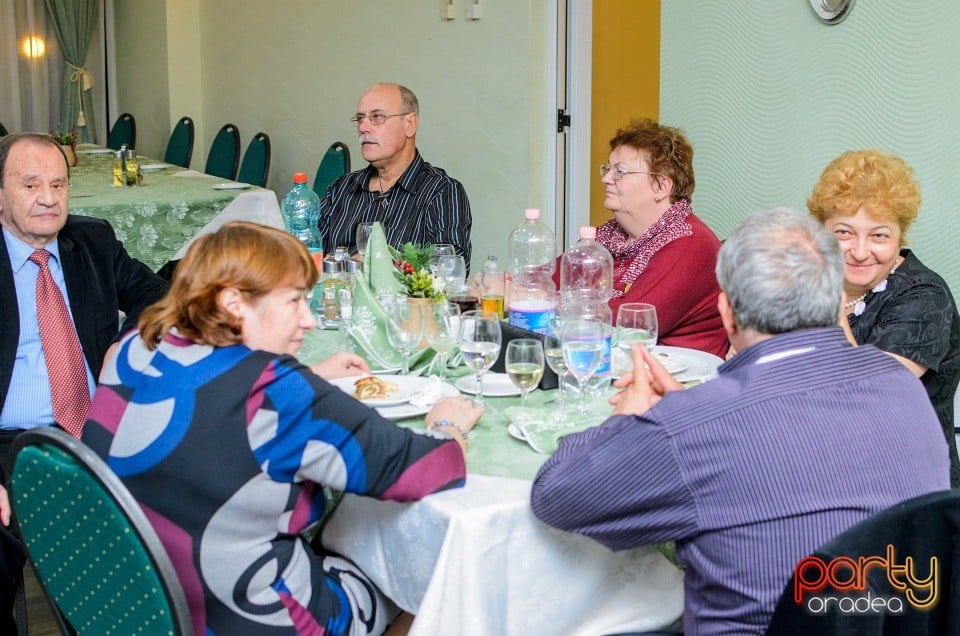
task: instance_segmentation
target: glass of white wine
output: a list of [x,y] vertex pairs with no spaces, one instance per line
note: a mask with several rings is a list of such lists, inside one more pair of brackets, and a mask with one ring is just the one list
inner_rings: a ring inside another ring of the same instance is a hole
[[505,355],[505,370],[512,383],[521,390],[521,407],[525,409],[527,396],[530,390],[538,385],[543,374],[544,368],[544,349],[542,343],[535,339],[514,339],[508,343]]
[[619,348],[629,353],[634,343],[642,343],[649,351],[656,345],[658,336],[658,325],[655,305],[644,303],[625,303],[619,307],[617,317],[617,344]]
[[433,305],[433,315],[437,330],[430,330],[427,334],[427,342],[434,350],[439,360],[439,373],[441,381],[445,380],[447,362],[451,351],[458,345],[460,338],[460,331],[461,313],[458,305],[444,300],[438,300]]
[[495,313],[481,310],[464,312],[461,317],[461,336],[460,351],[465,363],[476,372],[477,390],[474,401],[475,406],[483,406],[483,385],[482,380],[484,372],[490,368],[497,359],[501,348],[501,333],[499,317]]
[[357,225],[355,239],[357,252],[362,262],[367,249],[374,224],[373,222],[362,222]]
[[557,376],[558,382],[558,392],[557,396],[549,401],[549,403],[563,404],[567,403],[567,395],[565,391],[565,383],[564,381],[568,371],[563,355],[561,339],[561,325],[558,318],[551,322],[550,330],[544,337],[543,343],[544,351],[544,355],[546,363]]
[[589,319],[572,319],[563,321],[561,343],[564,359],[567,367],[577,380],[579,388],[580,399],[577,411],[584,416],[588,414],[585,404],[585,399],[587,384],[602,362],[604,347],[604,334],[603,323],[597,320]]

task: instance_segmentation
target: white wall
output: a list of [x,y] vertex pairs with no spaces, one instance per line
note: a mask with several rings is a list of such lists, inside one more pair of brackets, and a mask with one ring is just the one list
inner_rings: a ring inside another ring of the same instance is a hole
[[[416,141],[425,159],[464,183],[474,215],[473,237],[474,269],[490,252],[505,257],[507,233],[521,220],[523,208],[534,206],[553,214],[553,165],[544,140],[551,139],[555,116],[551,104],[554,22],[553,4],[539,0],[484,0],[482,20],[470,22],[463,17],[464,2],[457,2],[457,19],[442,21],[438,0],[283,0],[165,0],[176,7],[178,17],[189,13],[191,4],[199,9],[199,58],[185,68],[183,59],[168,68],[171,87],[182,73],[189,78],[200,72],[202,113],[187,113],[170,106],[169,118],[191,114],[206,131],[196,141],[192,167],[202,169],[205,152],[218,128],[228,121],[239,126],[244,146],[258,130],[270,135],[273,153],[268,186],[283,195],[294,171],[306,171],[311,179],[327,146],[338,139],[348,144],[355,169],[363,166],[354,128],[349,122],[361,94],[376,81],[397,81],[416,91],[421,103],[421,128]],[[127,11],[118,17],[118,31],[128,30],[134,38],[158,28]],[[167,25],[167,48],[190,50],[193,44],[190,30]],[[157,82],[148,88],[158,101],[183,102]],[[120,100],[119,107],[141,118],[135,106],[147,107],[141,95]]]
[[960,50],[956,27],[960,22],[960,4],[947,0],[916,2],[858,1],[845,21],[831,27],[817,21],[807,2],[730,2],[726,0],[669,0],[662,3],[661,120],[684,128],[695,148],[696,190],[692,201],[697,212],[723,237],[749,212],[784,204],[805,211],[805,201],[826,164],[847,149],[874,147],[902,156],[916,171],[924,198],[920,216],[908,236],[919,257],[948,281],[956,296],[960,290],[960,229],[955,210],[960,194],[960,157],[955,148],[960,132],[960,78],[955,69]]

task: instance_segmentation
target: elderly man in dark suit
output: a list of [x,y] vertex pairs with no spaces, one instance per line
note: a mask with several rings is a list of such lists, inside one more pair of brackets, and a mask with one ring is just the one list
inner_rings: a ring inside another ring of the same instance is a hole
[[[93,390],[105,358],[120,335],[134,327],[141,311],[164,295],[167,283],[147,267],[129,256],[106,221],[68,215],[69,170],[63,152],[51,138],[33,134],[15,134],[0,138],[0,377],[0,467],[4,463],[10,442],[21,430],[57,424],[79,437]],[[16,539],[0,525],[0,633],[9,633],[12,577],[22,566],[22,556],[18,560]],[[5,492],[0,485],[0,519],[5,527],[10,518]],[[126,313],[125,323],[118,329],[118,310]]]

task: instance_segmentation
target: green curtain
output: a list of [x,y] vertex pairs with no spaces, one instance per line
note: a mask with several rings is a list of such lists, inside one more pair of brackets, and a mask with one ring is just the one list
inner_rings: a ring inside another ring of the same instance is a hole
[[93,76],[86,70],[85,65],[91,33],[95,25],[100,0],[46,0],[46,6],[52,18],[57,36],[66,62],[62,99],[60,126],[63,131],[75,128],[78,132],[80,141],[96,141],[96,135],[92,97],[89,89],[93,84]]

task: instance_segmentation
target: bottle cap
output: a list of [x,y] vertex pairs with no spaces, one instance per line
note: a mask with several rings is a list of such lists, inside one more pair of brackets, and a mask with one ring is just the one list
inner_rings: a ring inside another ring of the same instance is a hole
[[540,214],[540,210],[535,208],[527,208],[524,212],[525,219],[530,220],[534,220],[539,218]]
[[302,172],[298,172],[293,174],[293,182],[296,184],[303,184],[307,183],[307,177],[306,173]]
[[592,226],[584,226],[579,228],[579,237],[582,239],[596,239],[597,228]]

